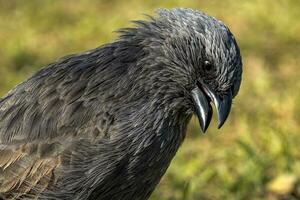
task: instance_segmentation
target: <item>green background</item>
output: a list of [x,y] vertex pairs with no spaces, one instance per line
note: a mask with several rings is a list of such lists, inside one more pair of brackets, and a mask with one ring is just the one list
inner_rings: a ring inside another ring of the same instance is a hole
[[300,146],[300,56],[300,0],[294,0],[251,0],[204,0],[200,1],[184,0],[148,0],[144,1],[132,0],[79,0],[75,1],[59,0],[0,0],[0,94],[3,95],[15,85],[26,79],[35,71],[64,55],[79,52],[99,46],[116,38],[117,34],[112,31],[121,27],[132,26],[128,20],[144,19],[143,14],[153,14],[155,9],[161,7],[189,7],[199,9],[224,21],[230,28],[237,39],[240,46],[243,58],[244,68],[243,80],[240,92],[235,100],[231,114],[225,125],[221,130],[217,130],[215,117],[206,135],[201,134],[197,121],[194,117],[189,127],[186,140],[180,149],[163,179],[153,194],[150,200],[218,199],[300,199]]

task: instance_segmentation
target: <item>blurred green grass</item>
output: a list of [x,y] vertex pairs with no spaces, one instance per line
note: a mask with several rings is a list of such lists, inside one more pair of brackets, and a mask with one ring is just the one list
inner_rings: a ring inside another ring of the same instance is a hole
[[162,1],[154,0],[139,1],[135,0],[80,0],[76,1],[66,0],[33,0],[29,1],[15,0],[0,0],[0,95],[4,94],[15,85],[24,80],[32,73],[44,65],[64,55],[83,51],[113,40],[117,36],[113,31],[121,27],[130,26],[129,20],[143,18],[142,13],[152,14],[157,7],[189,7],[199,9],[224,21],[230,28],[236,37],[240,46],[243,57],[244,67],[244,75],[240,93],[235,100],[232,112],[228,121],[221,130],[217,130],[215,122],[211,125],[206,135],[201,135],[196,119],[192,119],[186,139],[160,184],[152,196],[151,200],[242,199],[300,199],[300,154],[298,150],[300,142],[300,22],[300,0],[267,0],[263,1],[231,0],[218,1],[214,0],[166,0]]

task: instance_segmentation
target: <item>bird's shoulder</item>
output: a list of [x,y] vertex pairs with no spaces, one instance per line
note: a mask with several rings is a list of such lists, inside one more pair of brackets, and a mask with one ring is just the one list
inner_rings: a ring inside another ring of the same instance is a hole
[[50,64],[10,91],[7,95],[0,99],[0,197],[7,199],[19,197],[23,195],[31,195],[35,197],[58,179],[57,169],[71,164],[72,154],[82,139],[91,144],[109,136],[111,127],[115,120],[114,115],[105,99],[109,94],[109,90],[117,81],[111,77],[121,71],[114,71],[118,62],[121,69],[122,66],[114,55],[115,47],[108,46],[78,55],[71,55],[63,58],[54,63]]
[[92,127],[98,127],[98,129],[106,129],[105,124],[100,121],[109,121],[113,120],[113,116],[110,112],[108,104],[105,98],[109,96],[110,90],[116,83],[116,73],[123,73],[116,69],[112,61],[116,59],[114,55],[115,47],[108,47],[97,49],[77,55],[73,55],[67,56],[43,68],[27,80],[20,84],[10,91],[7,95],[0,99],[0,143],[4,144],[26,142],[41,140],[47,140],[66,135],[72,135],[83,134],[85,129],[89,129]]
[[123,105],[119,101],[125,99],[130,87],[126,84],[132,84],[132,81],[128,81],[128,69],[134,65],[138,57],[144,54],[139,46],[127,46],[121,42],[116,42],[80,54],[67,56],[55,62],[44,67],[27,80],[17,86],[0,99],[0,199],[15,199],[20,197],[35,198],[62,176],[61,169],[71,168],[81,162],[75,161],[81,153],[80,159],[89,158],[86,154],[88,149],[94,150],[99,148],[89,148],[99,142],[100,146],[119,130],[113,126],[118,122],[117,110]]

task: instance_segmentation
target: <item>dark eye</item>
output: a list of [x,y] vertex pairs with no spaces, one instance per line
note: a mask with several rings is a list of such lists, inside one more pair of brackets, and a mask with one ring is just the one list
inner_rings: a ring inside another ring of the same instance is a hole
[[204,67],[205,71],[209,71],[208,72],[212,70],[213,68],[213,66],[210,61],[205,61],[204,63]]

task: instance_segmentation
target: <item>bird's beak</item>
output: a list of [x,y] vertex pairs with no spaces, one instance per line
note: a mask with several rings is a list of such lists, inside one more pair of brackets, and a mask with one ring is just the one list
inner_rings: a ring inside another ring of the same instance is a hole
[[192,98],[194,102],[195,112],[197,114],[199,121],[200,127],[204,133],[207,129],[210,123],[212,116],[213,111],[210,102],[213,102],[216,108],[218,116],[218,128],[221,128],[230,113],[232,101],[232,95],[231,91],[221,97],[219,96],[207,86],[204,84],[200,84],[199,87],[194,88],[191,93],[192,93]]

